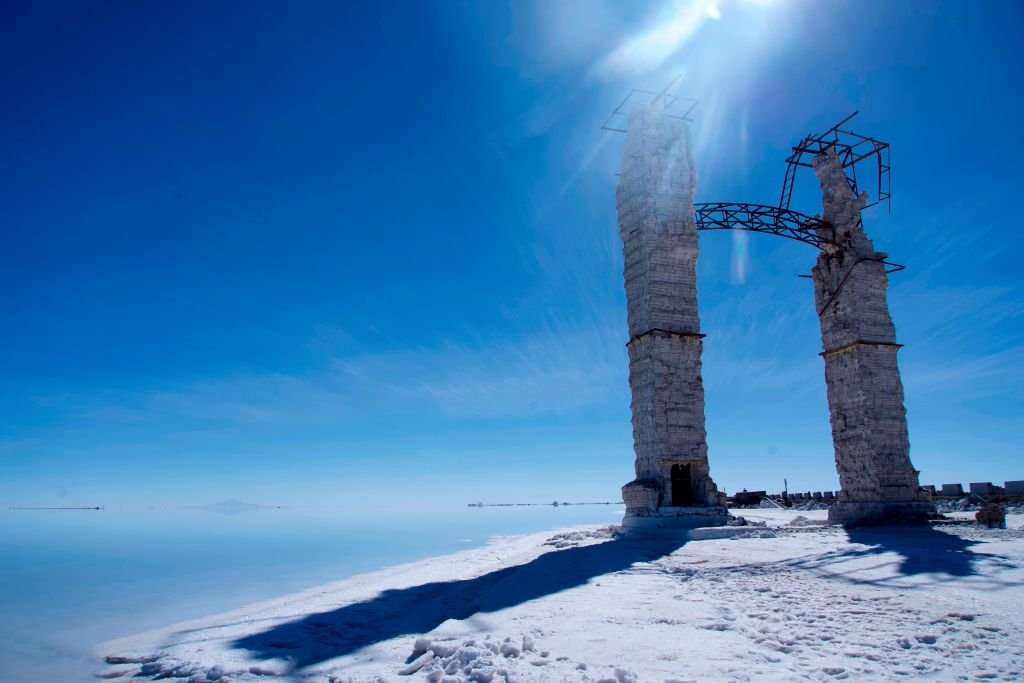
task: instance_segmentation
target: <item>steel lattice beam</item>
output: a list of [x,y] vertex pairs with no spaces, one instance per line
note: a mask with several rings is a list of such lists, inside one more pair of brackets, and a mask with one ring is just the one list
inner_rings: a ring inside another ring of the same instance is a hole
[[[868,206],[891,200],[889,144],[878,139],[858,134],[842,128],[859,112],[855,112],[820,135],[810,134],[804,137],[786,160],[786,168],[779,206],[746,203],[718,202],[696,204],[694,212],[697,230],[743,230],[775,235],[824,249],[824,245],[835,244],[833,226],[822,220],[789,209],[799,167],[812,168],[812,159],[830,148],[835,150],[847,172],[847,182],[854,193],[859,194],[856,166],[871,157],[876,156],[878,179],[877,200]],[[626,116],[628,102],[635,95],[665,98],[667,110],[683,102],[678,114],[664,113],[668,117],[688,121],[697,101],[669,94],[676,81],[672,81],[661,93],[634,89],[612,113],[601,129],[625,133],[626,129],[615,125],[616,117]],[[902,270],[903,266],[879,259],[892,272]]]
[[698,230],[744,230],[781,236],[807,244],[820,249],[824,243],[833,243],[833,229],[831,225],[821,220],[788,209],[758,204],[719,202],[695,204],[695,219]]

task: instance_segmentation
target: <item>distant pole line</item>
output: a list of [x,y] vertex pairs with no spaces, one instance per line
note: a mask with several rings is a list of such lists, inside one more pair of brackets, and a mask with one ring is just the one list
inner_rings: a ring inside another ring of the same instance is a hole
[[568,502],[536,503],[484,503],[480,502],[467,504],[468,507],[511,507],[534,506],[547,506],[551,507],[570,506],[595,505],[622,505],[622,501],[615,502],[609,501],[604,502],[578,502],[574,503]]
[[9,510],[105,510],[104,506],[69,507],[44,507],[22,506],[10,506]]

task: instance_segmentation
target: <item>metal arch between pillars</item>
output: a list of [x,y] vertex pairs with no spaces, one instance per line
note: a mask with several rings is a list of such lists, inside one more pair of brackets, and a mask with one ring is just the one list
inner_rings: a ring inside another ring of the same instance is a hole
[[[830,244],[838,246],[834,239],[834,227],[826,221],[788,209],[759,204],[724,202],[695,203],[695,221],[697,230],[743,230],[781,236],[824,250],[824,245]],[[876,261],[886,266],[889,273],[903,270],[905,266],[880,258],[876,259],[864,258],[859,261]]]
[[721,202],[695,204],[695,221],[698,230],[745,230],[781,236],[807,244],[821,249],[823,244],[834,244],[834,229],[828,222],[788,209],[760,204]]

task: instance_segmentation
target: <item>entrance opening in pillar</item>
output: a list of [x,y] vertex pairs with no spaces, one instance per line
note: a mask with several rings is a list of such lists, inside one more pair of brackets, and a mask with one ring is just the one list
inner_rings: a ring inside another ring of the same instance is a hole
[[694,501],[692,492],[691,467],[689,464],[676,464],[671,467],[670,481],[671,491],[671,500],[673,506],[683,506],[692,505]]
[[[604,127],[626,133],[621,172],[616,189],[617,210],[624,255],[624,279],[627,303],[629,373],[636,477],[621,489],[627,509],[624,526],[661,527],[722,525],[730,520],[724,497],[711,478],[707,450],[701,358],[703,342],[697,306],[696,269],[699,230],[740,229],[784,236],[816,247],[820,251],[811,275],[820,327],[836,463],[842,490],[830,514],[830,521],[846,525],[922,521],[935,514],[927,494],[918,485],[918,474],[911,464],[902,386],[896,362],[897,345],[885,293],[892,266],[884,253],[875,252],[864,231],[861,214],[866,205],[867,193],[859,193],[854,165],[869,159],[878,163],[878,199],[888,199],[888,144],[841,129],[851,116],[822,135],[806,137],[789,157],[779,206],[719,202],[694,204],[696,182],[688,121],[694,102],[669,94],[670,87],[627,112],[623,109],[635,90],[611,117],[627,117],[628,127]],[[810,217],[789,209],[795,176],[801,166],[814,169],[822,191],[823,217]]]

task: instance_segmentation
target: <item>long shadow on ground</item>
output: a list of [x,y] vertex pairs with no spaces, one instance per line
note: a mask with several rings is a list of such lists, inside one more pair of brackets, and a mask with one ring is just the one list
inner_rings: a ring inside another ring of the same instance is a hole
[[549,552],[525,564],[506,568],[467,580],[428,583],[403,589],[388,590],[369,600],[344,606],[335,610],[311,615],[237,640],[233,645],[253,652],[263,658],[285,658],[296,670],[354,652],[364,647],[403,635],[427,633],[448,619],[464,619],[480,612],[494,612],[584,584],[592,578],[626,569],[635,563],[654,560],[672,553],[686,542],[681,539],[622,537],[598,544]]
[[953,533],[946,532],[926,525],[921,527],[895,528],[855,528],[848,530],[849,541],[869,546],[867,553],[894,552],[902,557],[896,571],[903,576],[940,573],[955,577],[966,577],[979,575],[978,562],[983,559],[992,559],[987,555],[979,555],[970,548],[978,542],[967,540]]
[[[993,553],[978,553],[971,548],[983,541],[963,539],[955,529],[946,530],[925,525],[910,527],[859,527],[846,530],[851,545],[818,555],[791,559],[778,564],[813,571],[819,575],[852,583],[899,587],[903,589],[924,589],[934,585],[968,578],[976,588],[998,589],[1021,585],[1019,581],[1007,580],[1003,574],[1020,567],[1004,556]],[[862,558],[878,558],[878,565],[869,565],[848,562]],[[889,571],[876,571],[887,566]]]

